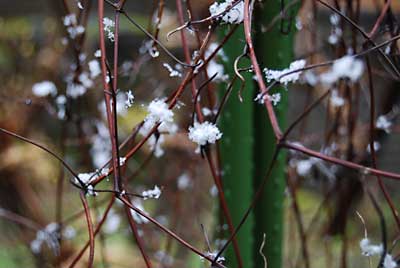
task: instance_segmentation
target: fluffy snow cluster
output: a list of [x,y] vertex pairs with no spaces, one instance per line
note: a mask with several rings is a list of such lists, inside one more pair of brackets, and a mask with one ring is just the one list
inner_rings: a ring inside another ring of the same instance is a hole
[[[77,78],[77,80],[75,76],[75,71],[76,67],[75,65],[71,66],[72,73],[67,76],[65,80],[67,84],[66,93],[67,96],[75,99],[85,94],[89,88],[94,87],[94,79],[101,74],[101,70],[99,60],[93,59],[87,63],[89,72],[85,71],[81,72]],[[80,60],[83,64],[86,58],[86,55],[82,53],[80,56]]]
[[320,80],[323,84],[327,85],[331,85],[335,83],[342,78],[348,78],[351,82],[355,82],[359,80],[362,76],[364,71],[364,64],[361,60],[357,59],[349,55],[348,55],[336,60],[329,71],[320,75]]
[[101,74],[101,70],[100,65],[98,60],[92,60],[88,62],[89,72],[90,70],[90,76],[92,79],[95,78]]
[[366,237],[360,241],[360,246],[362,253],[364,256],[368,256],[381,255],[383,251],[383,245],[381,244],[377,245],[371,244],[370,240]]
[[190,140],[196,143],[200,146],[204,146],[208,143],[214,143],[222,137],[222,134],[218,128],[213,124],[207,121],[206,121],[202,123],[195,122],[193,127],[189,127],[189,133],[188,135]]
[[144,200],[153,198],[154,199],[158,199],[160,197],[161,193],[161,192],[160,188],[156,185],[155,184],[154,189],[148,190],[146,190],[142,192],[142,197],[143,195]]
[[85,28],[81,25],[78,25],[78,23],[76,15],[72,13],[65,16],[63,20],[63,23],[66,28],[70,38],[73,39],[85,32]]
[[179,190],[184,190],[190,188],[192,186],[192,182],[188,174],[186,173],[184,173],[178,177],[177,182],[177,186]]
[[147,109],[149,113],[145,119],[145,124],[148,124],[153,126],[157,123],[172,123],[173,121],[173,111],[168,108],[168,104],[166,103],[164,99],[154,99],[149,105]]
[[[360,241],[360,247],[363,255],[366,256],[373,256],[378,255],[378,256],[382,255],[384,249],[382,244],[377,245],[371,244],[370,240],[366,237]],[[397,263],[396,262],[390,254],[386,254],[383,263],[383,267],[386,268],[393,268],[397,267]]]
[[386,254],[384,259],[383,266],[385,268],[393,268],[397,267],[397,263],[390,254]]
[[345,103],[345,99],[341,97],[340,96],[337,90],[333,90],[331,95],[330,100],[331,104],[335,107],[340,107],[344,105]]
[[223,22],[233,24],[241,24],[244,18],[244,3],[245,2],[241,1],[239,3],[232,7],[235,1],[233,0],[225,0],[225,2],[215,2],[209,7],[209,11],[212,17],[218,17],[222,16],[221,19]]
[[328,38],[328,42],[333,45],[337,44],[343,33],[341,28],[340,27],[340,16],[336,14],[334,14],[330,16],[330,22],[332,26],[331,31],[331,33]]
[[158,141],[154,134],[147,140],[151,150],[154,150],[155,157],[160,157],[164,154],[164,150],[160,147],[165,140],[164,134],[174,134],[177,130],[177,126],[174,122],[173,117],[174,116],[173,111],[168,108],[168,105],[165,101],[165,99],[155,99],[149,104],[147,108],[148,114],[144,120],[144,123],[139,132],[142,136],[146,136],[157,123],[161,123],[158,128],[160,135]]
[[50,95],[55,96],[57,93],[57,89],[54,83],[50,81],[43,81],[33,85],[32,90],[33,94],[39,97],[42,97]]
[[[305,67],[306,61],[303,59],[299,60],[298,60],[291,63],[288,68],[281,70],[273,70],[265,68],[264,70],[265,76],[268,82],[272,80],[278,81],[282,84],[286,85],[291,82],[296,82],[299,78],[302,72],[296,70],[299,70]],[[297,72],[292,72],[295,71]]]
[[386,133],[390,133],[391,129],[392,123],[388,118],[388,117],[384,115],[381,115],[377,118],[376,123],[376,127],[377,129],[381,129],[385,131]]

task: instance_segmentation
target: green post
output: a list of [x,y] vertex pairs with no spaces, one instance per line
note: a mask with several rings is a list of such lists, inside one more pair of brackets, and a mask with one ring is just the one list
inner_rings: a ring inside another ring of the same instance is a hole
[[[266,242],[264,250],[268,263],[268,267],[277,268],[282,267],[283,243],[283,235],[284,225],[283,220],[284,208],[285,174],[286,154],[282,150],[278,157],[277,161],[264,189],[261,200],[257,204],[255,208],[255,224],[254,235],[255,241],[253,255],[256,263],[256,267],[264,267],[263,259],[259,254],[258,249],[261,245],[264,232],[266,235]],[[268,1],[263,1],[264,8],[255,8],[255,15],[254,26],[256,30],[255,39],[254,39],[258,60],[261,66],[273,69],[282,69],[287,68],[292,61],[293,57],[293,48],[294,16],[291,20],[285,19],[282,26],[280,19],[269,32],[263,33],[260,28],[269,25],[273,18],[280,14],[281,8],[281,0],[272,0]],[[276,140],[269,122],[266,110],[263,105],[254,105],[254,129],[255,127],[254,160],[255,165],[254,174],[254,184],[257,188],[265,176],[267,169],[271,162],[276,145]],[[288,104],[288,91],[282,87],[276,87],[270,94],[277,92],[281,93],[281,100],[275,108],[276,115],[282,129],[284,129],[286,122],[286,115]],[[290,29],[290,34],[284,33],[287,29]],[[288,28],[289,23],[293,24]],[[286,5],[290,1],[285,1]],[[292,15],[296,15],[293,11]]]
[[[220,127],[223,133],[223,137],[220,142],[223,176],[223,184],[226,198],[231,214],[233,222],[236,227],[243,216],[250,203],[253,196],[253,137],[254,132],[252,119],[253,117],[253,100],[254,84],[252,83],[251,74],[247,73],[242,73],[246,81],[246,85],[242,92],[243,102],[240,102],[238,95],[241,83],[240,78],[236,81],[231,94],[227,102],[221,115]],[[244,267],[249,268],[253,268],[253,217],[251,214],[248,219],[239,232],[237,238]],[[225,65],[225,71],[231,79],[235,76],[233,68],[236,57],[242,54],[245,43],[239,40],[244,40],[243,26],[240,26],[224,47],[224,51],[228,59]],[[231,245],[225,255],[227,262],[227,267],[238,267],[235,255]],[[241,61],[240,66],[246,67],[250,66],[250,62],[246,59]],[[227,28],[221,27],[221,36]],[[226,85],[219,90],[226,90]]]

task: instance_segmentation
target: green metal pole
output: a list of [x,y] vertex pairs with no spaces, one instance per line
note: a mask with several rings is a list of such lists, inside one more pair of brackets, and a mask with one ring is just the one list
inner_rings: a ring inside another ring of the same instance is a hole
[[[253,125],[253,95],[254,89],[250,73],[245,74],[243,73],[246,83],[242,93],[243,102],[240,101],[238,95],[241,83],[240,79],[237,79],[230,96],[225,106],[221,117],[220,126],[223,132],[223,137],[220,142],[223,176],[223,184],[226,198],[231,214],[234,225],[237,226],[249,205],[253,196],[253,136],[254,132]],[[251,214],[238,233],[237,238],[244,267],[249,268],[253,268],[253,217]],[[225,71],[231,79],[235,76],[233,68],[236,57],[242,54],[245,43],[242,41],[244,35],[242,26],[240,26],[224,47],[224,51],[228,59],[225,65]],[[230,246],[225,256],[227,261],[227,267],[238,267],[232,246]],[[246,67],[250,66],[250,62],[246,59],[241,61],[240,66]],[[223,35],[227,27],[221,27],[220,35]],[[221,91],[227,89],[225,84]]]
[[[255,245],[256,249],[260,248],[264,232],[266,235],[266,242],[264,250],[268,263],[268,267],[277,268],[282,267],[283,243],[283,235],[284,225],[283,220],[284,208],[285,172],[286,154],[281,151],[275,164],[273,171],[269,177],[260,201],[257,204],[255,208],[255,227],[254,231]],[[260,27],[269,25],[273,18],[280,14],[281,8],[281,0],[269,0],[263,2],[264,8],[255,8],[255,15],[254,26],[256,30],[255,40],[256,52],[261,66],[273,69],[280,69],[287,68],[293,57],[293,35],[294,27],[291,25],[289,34],[283,32],[289,29],[288,24],[293,24],[294,18],[290,21],[286,20],[283,26],[280,19],[269,32],[263,33]],[[254,184],[257,188],[265,176],[267,169],[271,162],[275,148],[276,141],[270,124],[268,120],[266,109],[263,105],[254,105],[254,129],[255,127],[254,160],[255,165],[254,174]],[[288,106],[287,90],[281,87],[278,87],[270,93],[279,92],[281,95],[281,100],[275,108],[277,118],[280,123],[280,126],[284,129],[286,122],[286,113]],[[255,267],[264,267],[264,262],[258,251],[254,250]]]

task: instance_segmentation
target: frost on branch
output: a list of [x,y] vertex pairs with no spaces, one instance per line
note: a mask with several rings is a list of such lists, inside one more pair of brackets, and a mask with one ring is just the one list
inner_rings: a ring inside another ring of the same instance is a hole
[[259,93],[254,100],[255,101],[261,104],[264,104],[265,101],[268,100],[273,103],[274,107],[275,105],[276,107],[281,100],[281,94],[279,93],[274,93],[270,95],[268,94]]
[[104,30],[107,34],[108,39],[112,42],[114,42],[114,36],[113,29],[115,26],[115,22],[110,19],[106,17],[104,17],[103,20]]
[[129,90],[126,94],[125,108],[130,108],[133,104],[134,100],[134,96],[131,90]]
[[291,63],[288,68],[281,70],[273,70],[265,68],[264,70],[265,76],[268,82],[272,81],[273,80],[277,81],[282,84],[286,85],[291,82],[296,82],[299,78],[302,72],[296,70],[299,70],[305,67],[306,61],[303,59],[299,60],[298,60]]
[[224,2],[215,2],[209,7],[209,11],[212,17],[218,17],[222,16],[221,19],[224,23],[235,24],[239,24],[243,22],[244,16],[244,3],[245,2],[241,1],[239,3],[232,7],[232,6],[235,1],[233,0],[227,0]]
[[[204,254],[211,259],[216,259],[214,258],[218,255],[218,251],[216,251],[210,252],[208,251]],[[225,262],[225,257],[221,256],[220,255],[216,261],[217,263],[221,263]],[[199,258],[203,261],[204,261],[204,258],[202,257]]]

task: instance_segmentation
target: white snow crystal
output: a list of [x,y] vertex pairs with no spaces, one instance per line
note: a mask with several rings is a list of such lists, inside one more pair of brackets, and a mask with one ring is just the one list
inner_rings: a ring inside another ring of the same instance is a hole
[[311,159],[308,159],[297,161],[296,166],[296,171],[299,176],[301,176],[306,177],[310,172],[313,166],[318,160],[314,158],[309,158]]
[[148,114],[144,120],[144,122],[139,132],[139,135],[146,136],[157,123],[161,123],[158,128],[160,135],[158,139],[153,135],[148,139],[148,143],[150,150],[154,150],[154,154],[156,157],[160,157],[165,153],[161,147],[161,145],[165,139],[163,134],[171,134],[176,133],[177,129],[178,129],[177,125],[173,123],[173,112],[168,107],[168,105],[165,101],[165,99],[156,99],[151,102],[147,108]]
[[[71,82],[73,83],[68,83],[66,91],[67,96],[68,96],[75,99],[85,94],[87,90],[87,88],[81,84],[75,83]],[[83,76],[82,78],[84,78]]]
[[310,85],[310,86],[314,86],[318,83],[319,79],[319,77],[311,70],[309,70],[305,72],[303,77],[306,83]]
[[101,70],[99,62],[96,60],[92,60],[88,63],[90,74],[90,76],[92,79],[96,77],[101,74]]
[[336,82],[342,78],[348,78],[352,82],[358,81],[361,77],[364,71],[364,63],[360,60],[353,57],[349,55],[347,55],[339,59],[334,62],[331,68],[328,72],[321,74],[320,79],[323,84],[330,85]]
[[188,174],[186,173],[184,173],[178,177],[177,182],[177,186],[179,190],[184,190],[192,186],[191,180]]
[[154,99],[149,105],[147,111],[148,109],[149,114],[146,118],[155,122],[172,122],[173,120],[173,112],[169,109],[167,104],[165,100],[159,99]]
[[55,96],[57,93],[57,89],[54,83],[49,81],[43,81],[33,85],[32,90],[33,94],[39,97],[43,97],[49,95]]
[[93,185],[88,185],[87,188],[87,194],[93,196],[97,196],[97,194],[94,190],[94,189]]
[[363,255],[366,256],[371,256],[378,255],[382,254],[383,250],[383,246],[382,244],[376,245],[371,244],[369,239],[366,237],[360,241],[360,247]]
[[330,98],[330,101],[333,106],[338,107],[343,106],[345,104],[345,100],[341,97],[339,95],[337,91],[338,90],[333,90]]
[[[281,83],[286,85],[291,82],[296,82],[299,78],[302,72],[301,71],[296,71],[297,70],[301,69],[305,67],[306,61],[303,59],[292,62],[289,66],[290,67],[282,70],[272,70],[265,68],[264,70],[265,76],[268,82],[272,81],[270,80],[275,80],[280,82]],[[291,74],[292,70],[297,72],[292,73]]]
[[55,99],[56,103],[58,112],[57,113],[57,117],[61,120],[65,119],[66,114],[66,110],[65,106],[67,101],[66,97],[64,95],[60,95]]
[[66,26],[67,31],[71,39],[73,39],[77,36],[85,32],[85,28],[81,25],[77,25],[78,23],[76,15],[72,13],[73,14],[69,14],[64,17],[63,22],[64,26]]
[[281,94],[279,93],[275,93],[271,95],[262,93],[259,93],[254,100],[260,104],[264,104],[265,100],[268,100],[272,102],[275,107],[281,100]]
[[72,13],[73,14],[69,14],[64,17],[63,22],[64,26],[70,26],[75,25],[77,24],[77,20],[76,15]]
[[161,193],[161,192],[160,188],[156,185],[155,184],[154,189],[150,190],[147,190],[142,192],[142,197],[143,195],[144,200],[152,198],[157,199],[160,197]]
[[376,123],[376,127],[377,129],[381,129],[385,131],[386,133],[390,133],[391,129],[392,123],[385,115],[381,115],[377,118]]
[[78,174],[78,177],[83,183],[87,184],[92,180],[95,178],[96,178],[96,173],[94,172],[90,173],[82,173]]
[[87,72],[83,72],[79,75],[78,79],[81,84],[86,88],[88,88],[92,87],[94,83],[93,82],[90,78],[88,73]]
[[196,143],[200,146],[206,145],[208,143],[214,143],[222,137],[222,134],[218,128],[213,124],[207,121],[206,121],[202,123],[195,122],[193,127],[189,127],[189,139]]
[[125,165],[126,159],[126,157],[121,157],[120,156],[119,161],[120,166],[121,166]]
[[100,58],[101,56],[101,50],[99,49],[95,51],[94,55],[96,58]]
[[106,17],[104,17],[103,20],[104,30],[107,34],[108,39],[112,42],[114,42],[114,34],[112,29],[115,27],[115,22],[110,19]]
[[43,243],[45,243],[49,248],[53,250],[54,254],[58,256],[60,247],[59,249],[58,237],[59,237],[58,233],[59,225],[56,223],[50,223],[43,229],[39,230],[36,234],[36,238],[30,243],[30,247],[33,253],[37,254],[40,253]]
[[209,190],[209,192],[212,197],[216,197],[218,194],[218,189],[216,185],[214,184]]
[[[212,259],[216,259],[215,258],[218,254],[218,252],[216,251],[210,252],[208,251],[204,254],[208,257]],[[221,256],[220,255],[216,261],[218,263],[223,263],[225,261],[225,257]],[[204,261],[204,258],[202,257],[200,257],[200,260]]]
[[241,24],[244,18],[244,3],[245,2],[241,1],[233,7],[231,8],[230,8],[234,2],[234,0],[227,0],[224,2],[215,2],[209,7],[209,11],[212,17],[213,16],[221,16],[222,14],[222,21],[226,23],[235,24]]
[[385,268],[393,268],[397,267],[397,263],[396,262],[390,254],[386,254],[384,259],[383,266]]
[[133,104],[134,100],[134,96],[131,90],[129,90],[126,94],[127,100],[126,98],[125,104],[125,108],[130,108]]
[[182,77],[182,73],[177,70],[173,68],[167,63],[163,63],[163,66],[168,70],[170,74],[168,75],[171,77]]

